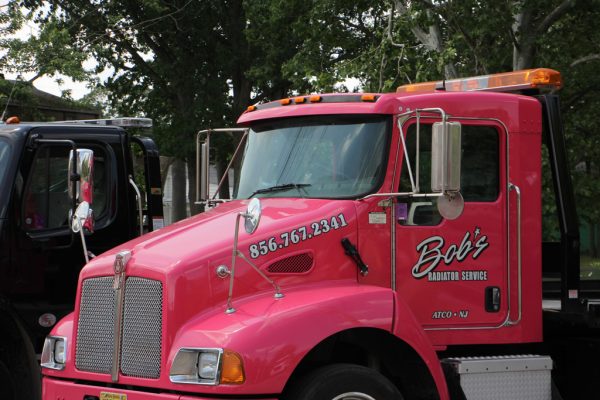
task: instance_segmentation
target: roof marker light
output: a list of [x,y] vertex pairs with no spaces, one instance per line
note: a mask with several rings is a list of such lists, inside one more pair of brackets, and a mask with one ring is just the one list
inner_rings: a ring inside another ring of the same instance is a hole
[[281,105],[287,105],[291,104],[291,99],[289,98],[285,98],[287,99],[281,99],[280,102]]
[[363,101],[370,102],[374,102],[376,99],[375,95],[369,94],[364,94],[361,96],[361,100]]
[[299,104],[301,104],[305,102],[306,100],[306,98],[301,96],[297,97],[294,98],[294,103]]
[[247,111],[250,112],[254,111],[258,108],[254,105],[251,105],[247,107]]
[[319,101],[321,101],[321,96],[317,95],[311,95],[309,99],[311,103],[321,102]]
[[[532,69],[472,77],[455,79],[445,81],[445,91],[491,91],[506,92],[523,90],[528,89],[559,89],[563,86],[560,72],[551,69],[543,68]],[[442,85],[442,81],[420,83],[404,85],[397,88],[397,93],[418,93],[433,92]]]

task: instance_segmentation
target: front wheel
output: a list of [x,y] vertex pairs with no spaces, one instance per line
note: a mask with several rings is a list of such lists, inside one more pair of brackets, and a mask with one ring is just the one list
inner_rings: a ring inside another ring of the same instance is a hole
[[402,400],[403,398],[397,387],[384,376],[377,371],[362,366],[350,364],[333,364],[316,370],[300,380],[290,389],[290,394],[284,398],[288,400]]

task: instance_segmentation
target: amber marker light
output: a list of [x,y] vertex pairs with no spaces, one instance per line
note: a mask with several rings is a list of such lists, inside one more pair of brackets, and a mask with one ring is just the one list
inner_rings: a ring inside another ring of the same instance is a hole
[[320,102],[321,100],[321,96],[317,95],[312,95],[311,97],[310,95],[309,101],[312,103]]
[[375,100],[375,95],[369,94],[365,94],[361,96],[361,100],[367,102],[374,102]]
[[301,97],[295,97],[294,99],[294,103],[299,104],[305,103],[306,99],[307,98],[303,97],[299,96]]
[[222,357],[222,368],[221,372],[220,383],[225,384],[241,384],[245,382],[245,376],[242,359],[240,355],[232,351],[224,350]]
[[247,107],[247,111],[250,112],[254,111],[258,108],[254,105],[249,106]]
[[281,99],[280,102],[281,105],[287,105],[291,104],[291,101],[293,101],[289,98],[285,98],[287,99]]

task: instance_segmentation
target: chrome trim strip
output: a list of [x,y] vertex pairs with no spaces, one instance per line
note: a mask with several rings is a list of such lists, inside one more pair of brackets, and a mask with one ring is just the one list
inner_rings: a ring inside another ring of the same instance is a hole
[[143,234],[143,217],[142,202],[141,193],[131,175],[129,175],[129,182],[134,189],[136,193],[136,199],[138,204],[139,216],[140,236],[144,235]]
[[507,322],[511,325],[516,325],[521,322],[522,316],[522,265],[521,242],[521,193],[520,189],[516,184],[510,183],[508,188],[516,193],[517,206],[517,251],[518,279],[518,318],[515,320],[510,320]]
[[123,311],[124,307],[125,295],[124,297],[126,270],[127,264],[131,256],[131,252],[127,250],[116,253],[113,269],[115,274],[114,278],[113,289],[116,293],[115,306],[115,320],[114,331],[113,361],[111,371],[111,378],[113,382],[117,382],[119,375],[121,352],[122,342],[121,338],[124,315]]
[[123,321],[124,295],[124,277],[122,274],[119,279],[120,283],[119,288],[116,289],[115,318],[114,333],[113,362],[111,372],[111,378],[113,382],[117,382],[119,374],[121,350],[122,341],[121,340],[121,336]]

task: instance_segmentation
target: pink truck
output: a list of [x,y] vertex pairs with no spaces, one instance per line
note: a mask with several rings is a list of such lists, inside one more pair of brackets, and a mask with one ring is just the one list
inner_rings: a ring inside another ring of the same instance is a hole
[[[552,92],[562,85],[560,73],[546,68],[402,87],[396,93],[307,95],[252,106],[237,120],[243,137],[236,155],[241,156],[231,201],[208,200],[204,178],[199,200],[214,207],[201,214],[126,243],[93,259],[80,273],[74,312],[60,321],[47,339],[42,357],[43,400],[239,399],[332,400],[442,399],[541,399],[592,398],[597,391],[597,310],[590,299],[598,293],[598,282],[580,282],[577,221],[564,149],[558,99]],[[561,243],[542,243],[542,141],[547,144],[561,229]],[[226,130],[200,132],[201,167],[205,174],[211,136]]]

